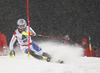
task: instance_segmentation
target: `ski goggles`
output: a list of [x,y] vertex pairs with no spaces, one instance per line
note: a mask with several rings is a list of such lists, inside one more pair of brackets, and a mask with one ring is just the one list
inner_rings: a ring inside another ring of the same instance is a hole
[[19,30],[20,29],[26,28],[25,24],[18,26]]

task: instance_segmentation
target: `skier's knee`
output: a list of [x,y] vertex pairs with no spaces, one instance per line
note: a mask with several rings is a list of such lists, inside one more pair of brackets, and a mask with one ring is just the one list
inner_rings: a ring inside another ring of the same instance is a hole
[[35,52],[30,50],[30,55],[38,59],[42,59],[42,56],[37,55]]

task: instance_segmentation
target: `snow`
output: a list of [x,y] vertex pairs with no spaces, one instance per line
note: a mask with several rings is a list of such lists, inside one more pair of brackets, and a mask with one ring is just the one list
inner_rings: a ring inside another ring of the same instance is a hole
[[[28,59],[28,56],[26,54],[22,53],[16,53],[16,56],[13,58],[8,57],[10,56],[0,56],[0,73],[100,73],[100,58],[90,57],[82,57],[83,49],[81,47],[77,47],[69,45],[64,45],[60,43],[48,42],[39,42],[39,47],[40,45],[42,49],[43,47],[43,50],[49,53],[52,57],[52,58],[51,62],[47,62],[42,60],[38,60],[31,56]],[[64,60],[64,64],[62,64],[56,63],[58,59]]]

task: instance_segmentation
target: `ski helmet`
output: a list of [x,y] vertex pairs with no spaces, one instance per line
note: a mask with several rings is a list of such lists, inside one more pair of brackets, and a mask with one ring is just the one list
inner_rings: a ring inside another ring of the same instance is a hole
[[86,42],[87,44],[87,40],[88,39],[84,38],[83,37],[82,42]]
[[23,19],[19,19],[17,22],[18,27],[19,29],[26,28],[27,24],[25,20]]

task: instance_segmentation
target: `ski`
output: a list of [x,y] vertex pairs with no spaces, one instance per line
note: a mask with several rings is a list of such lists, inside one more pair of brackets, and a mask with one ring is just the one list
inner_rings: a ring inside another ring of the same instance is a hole
[[[52,62],[50,60],[52,59],[50,58],[49,58],[42,56],[43,60],[47,61],[48,62]],[[64,60],[63,62],[60,58],[56,63],[58,63],[63,64],[64,62]]]
[[58,63],[63,64],[65,62],[59,59],[57,62]]

